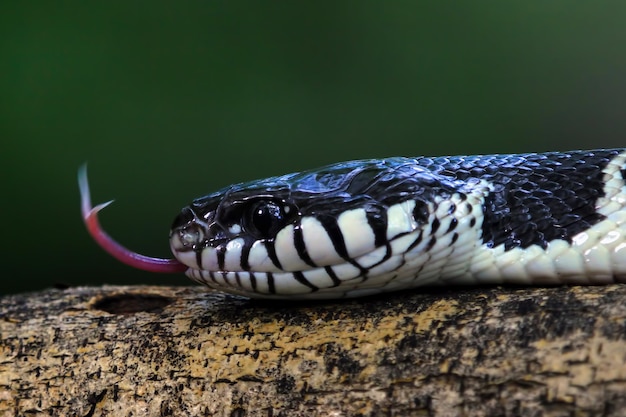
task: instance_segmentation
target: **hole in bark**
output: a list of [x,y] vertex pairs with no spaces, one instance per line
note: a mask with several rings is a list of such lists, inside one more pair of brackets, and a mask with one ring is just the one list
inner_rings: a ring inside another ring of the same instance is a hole
[[158,313],[173,301],[170,298],[156,295],[132,294],[122,294],[118,295],[105,297],[94,303],[93,308],[107,312],[111,314],[134,314],[139,312]]

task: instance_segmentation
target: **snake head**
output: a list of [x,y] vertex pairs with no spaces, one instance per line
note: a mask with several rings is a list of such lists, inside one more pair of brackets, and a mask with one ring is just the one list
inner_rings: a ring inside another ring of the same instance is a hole
[[362,282],[372,276],[389,276],[404,260],[400,252],[416,240],[418,235],[396,245],[402,235],[413,234],[428,223],[434,195],[454,193],[456,185],[437,178],[429,171],[404,158],[392,158],[384,160],[356,161],[328,166],[324,168],[234,185],[195,200],[181,211],[173,223],[170,235],[170,246],[175,257],[189,268],[186,275],[197,281],[220,290],[258,297],[278,298],[292,296],[337,297],[336,291],[329,290],[341,286],[363,288]]
[[[241,184],[196,200],[182,210],[173,222],[170,238],[171,249],[179,260],[192,268],[218,271],[231,270],[237,271],[250,270],[248,255],[254,245],[264,245],[275,240],[280,230],[295,222],[299,214],[297,206],[259,189],[251,189]],[[255,265],[255,269],[264,268],[260,265]],[[233,258],[234,253],[237,257]]]

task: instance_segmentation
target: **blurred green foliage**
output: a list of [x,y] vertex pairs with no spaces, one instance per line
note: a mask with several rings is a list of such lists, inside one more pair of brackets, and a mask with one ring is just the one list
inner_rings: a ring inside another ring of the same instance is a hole
[[341,1],[289,2],[163,1],[144,2],[3,2],[0,6],[0,124],[4,276],[0,293],[35,290],[63,282],[70,285],[188,283],[184,276],[163,276],[132,270],[109,257],[92,242],[81,224],[76,176],[78,166],[88,160],[94,201],[118,200],[103,212],[101,221],[110,234],[134,250],[156,256],[169,256],[167,239],[170,222],[188,201],[227,184],[308,168],[342,160],[384,156],[515,152],[625,146],[626,118],[626,2],[483,2]]

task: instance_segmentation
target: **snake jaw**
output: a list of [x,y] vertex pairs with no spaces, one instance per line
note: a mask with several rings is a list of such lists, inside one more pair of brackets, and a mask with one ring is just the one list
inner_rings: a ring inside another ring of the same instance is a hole
[[104,231],[99,223],[98,213],[103,209],[113,202],[113,200],[93,207],[91,201],[87,173],[87,169],[86,164],[79,169],[78,176],[78,180],[81,197],[81,209],[83,219],[89,233],[102,249],[123,263],[135,268],[152,272],[167,273],[176,273],[187,271],[187,266],[174,259],[168,259],[149,257],[129,250],[121,245],[112,238]]

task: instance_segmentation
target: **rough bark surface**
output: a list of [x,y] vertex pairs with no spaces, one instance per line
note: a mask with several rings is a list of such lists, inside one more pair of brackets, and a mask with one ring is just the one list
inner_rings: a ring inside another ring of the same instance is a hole
[[1,297],[0,301],[0,416],[48,415],[53,416],[349,416],[541,416],[626,416],[626,285],[601,287],[507,288],[456,289],[452,291],[430,290],[341,302],[288,304],[273,302],[261,303],[191,287],[119,287],[75,288]]

